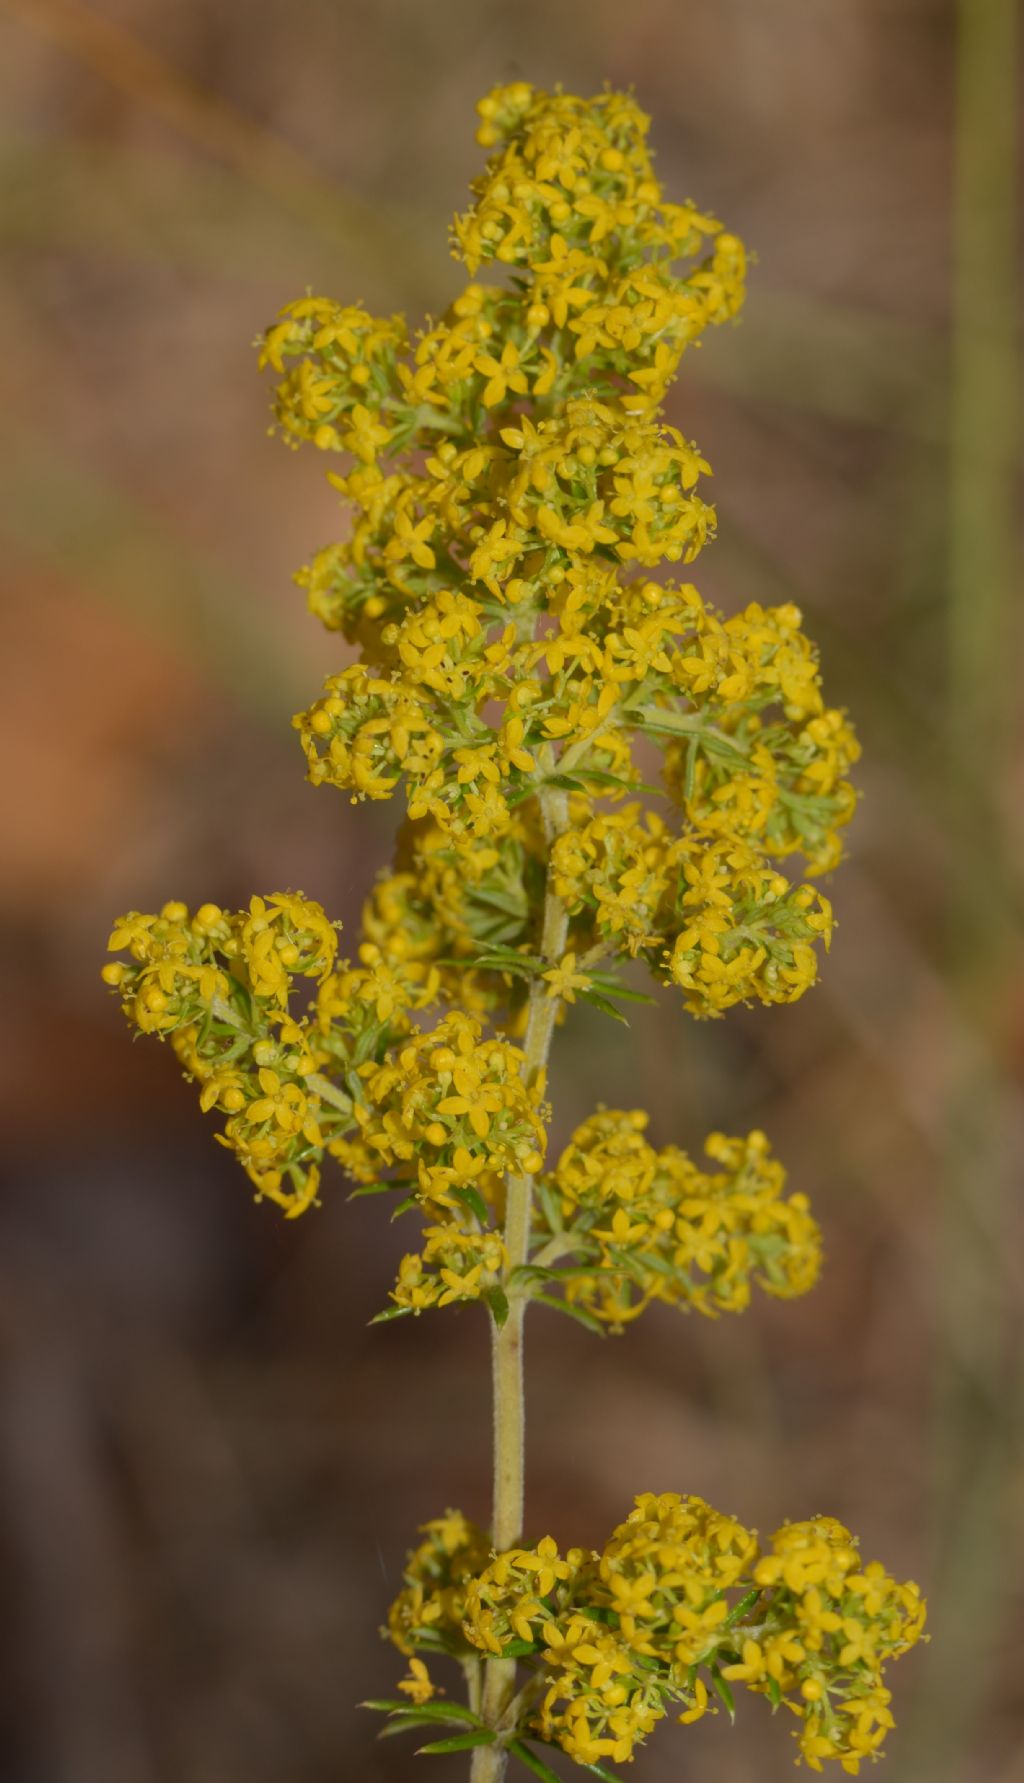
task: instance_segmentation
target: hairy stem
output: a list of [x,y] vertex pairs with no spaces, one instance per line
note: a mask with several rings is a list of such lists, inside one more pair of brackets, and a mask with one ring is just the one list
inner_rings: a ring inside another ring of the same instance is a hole
[[[492,1324],[494,1482],[492,1537],[495,1550],[509,1549],[521,1539],[523,1522],[525,1413],[523,1363],[524,1322],[527,1299],[520,1284],[508,1289],[509,1315],[502,1328]],[[523,1077],[531,1086],[544,1074],[559,1004],[541,977],[531,984],[524,1047]],[[507,1253],[506,1277],[528,1260],[534,1176],[524,1174],[507,1179],[505,1242]],[[486,1661],[482,1700],[482,1715],[488,1726],[497,1727],[514,1694],[516,1661],[493,1656]],[[564,950],[569,914],[550,885],[549,874],[544,903],[541,952],[546,963],[556,964]],[[547,787],[539,796],[548,850],[568,823],[566,794]],[[507,1754],[502,1747],[478,1747],[473,1754],[471,1783],[500,1783],[507,1766]]]

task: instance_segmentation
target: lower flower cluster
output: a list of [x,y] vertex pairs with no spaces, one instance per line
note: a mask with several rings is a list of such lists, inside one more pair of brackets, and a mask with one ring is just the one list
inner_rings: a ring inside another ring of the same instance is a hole
[[[923,1633],[926,1608],[916,1585],[895,1580],[879,1562],[862,1563],[854,1536],[826,1516],[784,1525],[762,1550],[755,1533],[694,1496],[644,1493],[599,1553],[572,1548],[563,1556],[549,1536],[536,1546],[489,1555],[484,1534],[456,1512],[426,1526],[389,1619],[389,1635],[402,1652],[443,1651],[468,1662],[476,1655],[519,1659],[530,1676],[517,1698],[518,1718],[503,1734],[558,1746],[579,1765],[629,1761],[657,1722],[672,1714],[682,1723],[693,1722],[722,1703],[733,1713],[733,1684],[741,1684],[796,1715],[800,1758],[815,1771],[830,1759],[855,1776],[864,1760],[876,1757],[892,1720],[883,1667],[915,1644]],[[403,1689],[426,1702],[434,1688],[422,1661],[416,1661]]]

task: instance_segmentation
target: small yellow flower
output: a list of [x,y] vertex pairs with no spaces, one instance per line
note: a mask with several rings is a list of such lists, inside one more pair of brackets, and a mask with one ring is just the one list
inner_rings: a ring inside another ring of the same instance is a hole
[[398,1681],[398,1688],[409,1696],[416,1705],[430,1701],[436,1693],[436,1687],[432,1682],[424,1662],[415,1656],[409,1660],[409,1676]]
[[588,974],[576,971],[576,954],[570,951],[565,954],[559,964],[541,975],[548,986],[548,996],[562,999],[569,1003],[575,1002],[577,991],[584,991],[590,988],[591,980]]

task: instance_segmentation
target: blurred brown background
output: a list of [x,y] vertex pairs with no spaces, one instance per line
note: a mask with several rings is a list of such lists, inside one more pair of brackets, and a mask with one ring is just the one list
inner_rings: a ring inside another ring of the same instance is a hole
[[[390,814],[307,788],[287,719],[339,660],[339,644],[307,619],[289,572],[338,525],[321,465],[272,445],[250,341],[281,304],[307,285],[383,309],[440,310],[454,284],[445,228],[478,162],[471,107],[496,79],[637,86],[669,191],[715,210],[759,252],[745,321],[688,356],[670,406],[714,462],[721,538],[698,564],[700,586],[723,605],[796,598],[823,647],[829,697],[852,708],[864,738],[863,804],[834,894],[841,926],[822,986],[798,1006],[697,1026],[670,1000],[623,1032],[586,1010],[563,1031],[553,1076],[558,1139],[599,1100],[651,1106],[658,1143],[764,1125],[827,1231],[827,1274],[811,1298],[709,1326],[659,1311],[604,1345],[540,1310],[529,1321],[530,1527],[567,1543],[599,1540],[642,1488],[696,1490],[762,1529],[827,1508],[854,1525],[868,1553],[926,1584],[934,1639],[893,1671],[899,1724],[886,1761],[891,1783],[1017,1783],[1024,1777],[1020,1160],[1024,1023],[1020,889],[1014,175],[1019,54],[1012,1],[762,0],[431,0],[90,0],[0,0],[3,532],[4,1109],[0,1453],[5,1600],[0,1772],[6,1783],[314,1783],[466,1774],[463,1759],[419,1760],[352,1706],[399,1675],[376,1631],[417,1522],[453,1503],[486,1521],[490,1486],[485,1323],[475,1308],[368,1331],[407,1236],[332,1178],[322,1211],[290,1226],[252,1200],[165,1052],[131,1042],[97,975],[112,915],[171,897],[241,902],[251,891],[300,886],[351,924],[388,843]],[[762,1783],[791,1776],[790,1729],[751,1698],[738,1723],[658,1730],[636,1776]]]

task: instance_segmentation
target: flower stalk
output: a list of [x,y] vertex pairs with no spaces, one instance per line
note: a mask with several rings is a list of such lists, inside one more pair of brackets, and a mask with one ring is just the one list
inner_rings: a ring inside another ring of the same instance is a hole
[[[493,1410],[493,1488],[492,1535],[496,1549],[517,1547],[523,1536],[525,1488],[525,1420],[524,1327],[529,1294],[520,1283],[508,1279],[529,1261],[533,1187],[533,1175],[511,1176],[506,1185],[506,1292],[508,1311],[503,1323],[491,1322]],[[528,1085],[543,1083],[560,1002],[540,977],[532,983],[528,999],[523,1074]],[[498,1730],[512,1696],[516,1677],[516,1660],[492,1655],[486,1661],[482,1701],[485,1725]],[[569,914],[552,886],[549,868],[546,879],[540,952],[545,963],[555,964],[563,955]],[[544,831],[549,846],[568,828],[568,804],[564,793],[548,787],[539,797]],[[478,1747],[472,1759],[472,1783],[500,1783],[508,1757],[503,1747]]]

